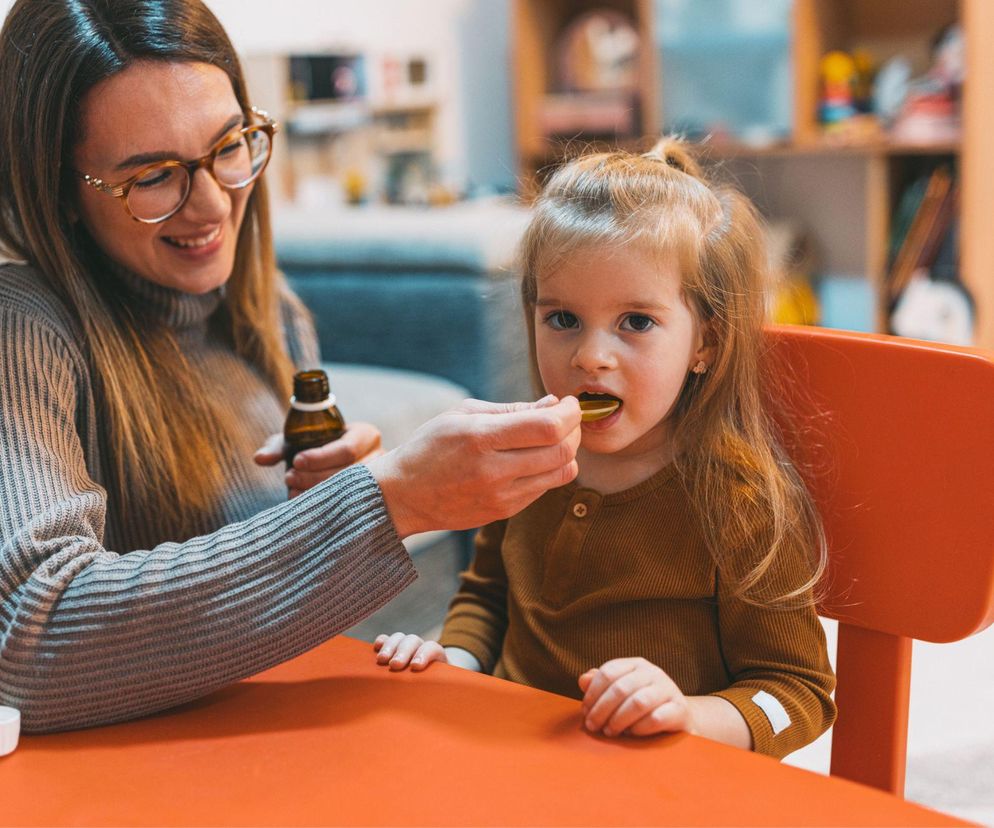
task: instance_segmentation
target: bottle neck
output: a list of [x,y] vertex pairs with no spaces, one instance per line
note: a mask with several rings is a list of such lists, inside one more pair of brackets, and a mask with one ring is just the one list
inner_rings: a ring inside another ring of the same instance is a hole
[[292,409],[305,412],[314,412],[328,410],[336,405],[336,398],[334,394],[329,394],[324,400],[313,402],[306,402],[298,400],[296,395],[290,397],[290,405]]

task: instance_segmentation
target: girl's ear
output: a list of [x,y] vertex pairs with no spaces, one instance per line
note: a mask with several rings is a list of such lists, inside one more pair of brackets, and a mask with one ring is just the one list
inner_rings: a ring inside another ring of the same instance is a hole
[[710,320],[704,320],[700,322],[698,334],[697,347],[692,358],[692,365],[696,365],[703,361],[708,368],[712,365],[717,349],[717,338],[713,327]]

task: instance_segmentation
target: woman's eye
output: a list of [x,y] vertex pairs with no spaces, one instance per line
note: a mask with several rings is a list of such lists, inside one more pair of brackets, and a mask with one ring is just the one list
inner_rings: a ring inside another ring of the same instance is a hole
[[245,143],[244,137],[233,141],[223,146],[217,153],[218,157],[224,158],[231,155],[244,147]]
[[171,179],[174,173],[172,168],[150,172],[135,182],[134,186],[141,189],[145,189],[162,185]]
[[649,330],[657,324],[651,317],[639,314],[629,314],[623,321],[622,328],[636,332],[644,332]]
[[548,315],[545,319],[546,324],[556,330],[563,330],[576,327],[578,323],[577,319],[573,314],[566,311],[557,311]]

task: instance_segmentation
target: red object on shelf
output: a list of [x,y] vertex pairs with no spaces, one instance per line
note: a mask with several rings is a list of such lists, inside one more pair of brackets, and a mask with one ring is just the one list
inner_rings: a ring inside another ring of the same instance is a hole
[[636,98],[630,93],[565,93],[548,95],[544,98],[540,111],[540,130],[545,137],[567,137],[600,136],[633,137],[637,132]]

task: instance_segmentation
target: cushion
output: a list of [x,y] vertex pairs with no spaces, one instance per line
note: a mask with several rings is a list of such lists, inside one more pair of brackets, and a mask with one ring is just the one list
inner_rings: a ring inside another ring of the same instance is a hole
[[375,424],[382,432],[384,448],[388,450],[397,446],[419,426],[436,415],[458,404],[469,395],[464,388],[439,377],[411,371],[371,366],[337,363],[327,363],[323,366],[328,374],[331,390],[336,396],[338,405],[346,421],[365,421]]
[[486,199],[439,207],[421,208],[381,205],[323,210],[281,204],[272,212],[277,257],[284,268],[317,268],[323,270],[367,268],[441,272],[496,272],[513,268],[520,240],[529,219],[529,211],[506,199]]

